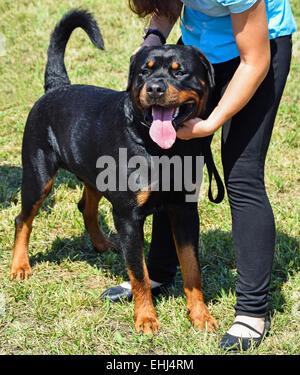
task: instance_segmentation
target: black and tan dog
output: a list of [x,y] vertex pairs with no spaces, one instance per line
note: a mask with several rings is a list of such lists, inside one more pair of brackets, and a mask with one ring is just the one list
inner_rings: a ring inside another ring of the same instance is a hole
[[[14,252],[9,279],[26,280],[32,273],[28,257],[28,244],[34,218],[51,189],[57,170],[63,168],[75,174],[84,184],[83,196],[78,206],[83,215],[85,225],[95,249],[100,253],[115,245],[106,239],[100,229],[98,221],[98,204],[103,195],[112,203],[114,220],[125,258],[135,303],[135,327],[137,331],[156,333],[160,326],[152,301],[150,283],[143,253],[143,224],[146,217],[160,207],[169,212],[175,242],[183,276],[189,316],[195,327],[210,330],[217,327],[217,322],[210,314],[203,300],[197,251],[199,230],[197,203],[185,203],[185,191],[174,192],[151,191],[150,187],[137,192],[114,190],[99,191],[96,181],[99,171],[96,167],[97,159],[102,155],[109,155],[117,161],[120,147],[126,149],[128,158],[138,155],[150,161],[152,155],[184,155],[197,156],[209,147],[209,141],[200,139],[187,142],[176,139],[176,130],[185,120],[197,116],[204,117],[207,99],[213,84],[213,72],[210,64],[200,51],[192,47],[168,45],[156,48],[144,47],[132,58],[127,91],[119,92],[104,88],[85,85],[71,85],[64,64],[64,55],[66,44],[74,28],[79,27],[84,29],[96,47],[103,49],[103,41],[96,22],[89,13],[81,10],[72,10],[64,16],[54,29],[51,38],[45,75],[45,94],[35,104],[29,114],[24,133],[22,153],[23,172],[22,185],[22,211],[16,219]],[[122,175],[122,161],[116,164],[116,176]]]

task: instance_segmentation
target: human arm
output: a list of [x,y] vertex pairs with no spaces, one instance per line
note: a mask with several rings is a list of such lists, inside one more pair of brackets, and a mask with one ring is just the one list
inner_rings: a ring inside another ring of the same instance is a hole
[[[149,24],[149,28],[157,28],[161,32],[162,32],[166,39],[170,33],[176,21],[179,17],[181,12],[182,6],[181,2],[180,4],[175,1],[170,5],[173,7],[173,17],[171,18],[161,14],[157,13],[152,13]],[[156,46],[162,44],[160,38],[154,34],[150,34],[138,48],[135,52],[143,46]]]
[[188,139],[207,136],[212,134],[245,106],[249,101],[265,77],[268,71],[270,62],[270,48],[267,17],[264,0],[260,0],[249,9],[241,13],[231,13],[231,17],[233,32],[240,56],[240,63],[221,99],[210,115],[206,120],[195,118],[188,121],[177,132],[177,137],[183,139]]

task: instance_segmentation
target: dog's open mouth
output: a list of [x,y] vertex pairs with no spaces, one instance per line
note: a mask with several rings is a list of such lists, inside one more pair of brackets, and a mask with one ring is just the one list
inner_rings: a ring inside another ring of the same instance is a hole
[[148,108],[145,112],[144,117],[146,123],[150,125],[150,129],[149,134],[152,140],[159,145],[162,149],[167,149],[171,148],[174,143],[176,139],[176,131],[180,124],[192,117],[195,107],[195,100],[190,100],[185,102],[179,106],[170,108],[157,105],[152,106]]

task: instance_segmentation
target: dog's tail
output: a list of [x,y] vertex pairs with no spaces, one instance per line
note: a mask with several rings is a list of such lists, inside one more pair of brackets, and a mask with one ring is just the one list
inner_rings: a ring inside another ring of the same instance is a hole
[[44,86],[45,92],[60,86],[70,85],[70,81],[64,63],[64,57],[66,45],[71,34],[75,28],[80,27],[87,33],[90,39],[95,46],[100,49],[104,49],[104,44],[100,30],[95,20],[91,14],[84,10],[78,9],[74,9],[65,14],[59,23],[56,25],[54,30],[51,35],[49,48],[48,49],[48,57],[45,74],[45,82]]

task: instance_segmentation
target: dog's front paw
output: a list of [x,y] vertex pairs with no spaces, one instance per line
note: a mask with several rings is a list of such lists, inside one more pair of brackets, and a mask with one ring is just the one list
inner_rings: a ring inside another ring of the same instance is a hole
[[12,280],[16,279],[18,281],[22,280],[26,280],[32,275],[32,271],[30,266],[29,263],[25,262],[26,263],[15,262],[13,260],[10,271],[10,275],[9,279]]
[[119,253],[121,252],[117,245],[110,241],[106,240],[101,242],[99,240],[97,243],[93,243],[93,247],[95,251],[101,254],[102,253],[103,253],[109,249],[112,249],[114,252]]
[[211,332],[218,329],[218,323],[216,319],[210,314],[206,306],[201,304],[197,307],[193,307],[190,311],[189,314],[189,318],[193,324],[195,329],[204,330]]
[[135,317],[135,329],[137,333],[143,332],[141,333],[145,334],[157,334],[161,326],[158,320],[155,312],[153,313],[145,312],[144,314],[142,313]]

